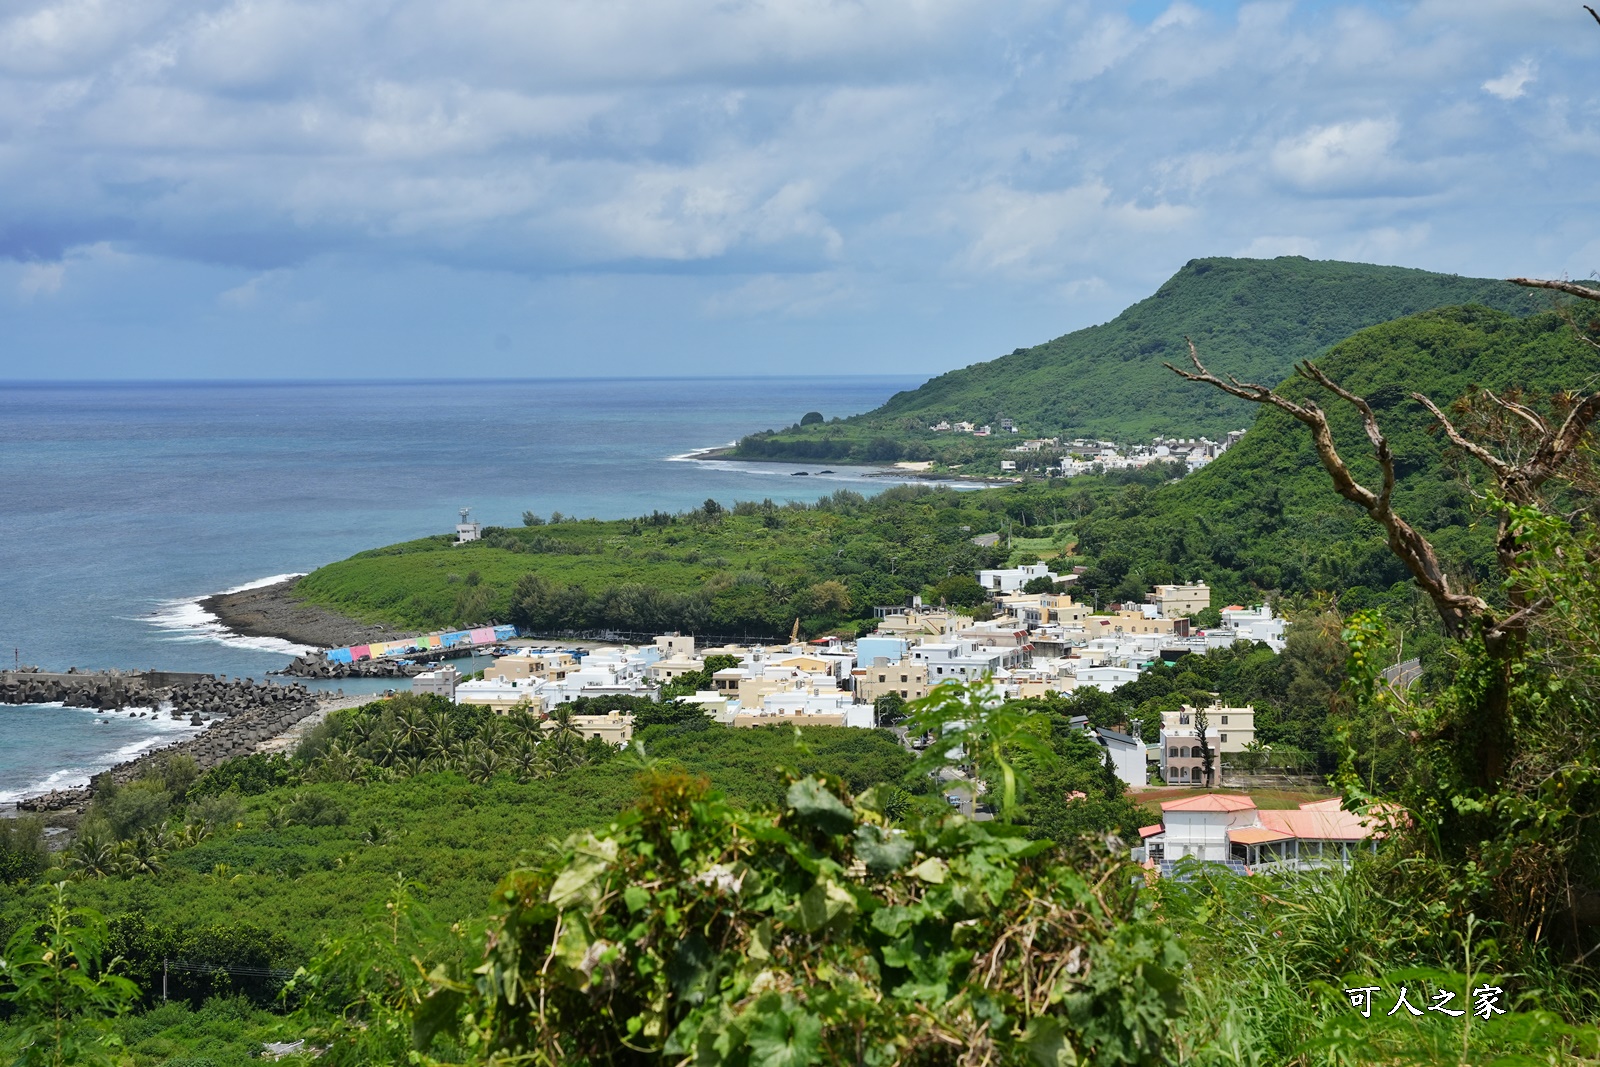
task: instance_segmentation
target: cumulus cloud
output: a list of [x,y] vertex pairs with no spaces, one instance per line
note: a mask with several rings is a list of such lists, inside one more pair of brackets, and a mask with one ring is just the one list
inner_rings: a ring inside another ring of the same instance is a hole
[[[1550,227],[1546,214],[1505,210],[1532,178],[1575,213],[1593,212],[1592,163],[1600,148],[1600,92],[1592,87],[1592,29],[1558,0],[1387,5],[1354,0],[1227,3],[929,0],[584,0],[16,0],[0,13],[0,255],[17,263],[18,292],[35,301],[72,285],[71,250],[102,244],[157,261],[212,269],[200,301],[236,310],[270,296],[284,272],[317,261],[417,264],[527,276],[664,274],[709,279],[683,307],[708,316],[738,315],[730,299],[781,317],[887,298],[883,293],[1005,284],[1045,304],[1063,296],[1127,303],[1196,254],[1366,254],[1452,269],[1492,270],[1502,249],[1529,246],[1515,227]],[[1534,84],[1563,86],[1536,111],[1493,104],[1526,98]]]
[[1304,191],[1337,195],[1341,193],[1369,190],[1393,178],[1399,163],[1391,157],[1401,128],[1393,118],[1366,118],[1315,127],[1299,135],[1280,141],[1271,154],[1272,164],[1277,173],[1295,187]]
[[23,298],[30,300],[41,295],[48,296],[59,292],[65,280],[66,272],[66,263],[30,263],[23,266],[17,285],[18,291]]
[[1520,98],[1525,94],[1526,88],[1535,78],[1536,66],[1532,60],[1524,59],[1514,65],[1501,76],[1485,81],[1482,86],[1485,91],[1503,100],[1510,101]]

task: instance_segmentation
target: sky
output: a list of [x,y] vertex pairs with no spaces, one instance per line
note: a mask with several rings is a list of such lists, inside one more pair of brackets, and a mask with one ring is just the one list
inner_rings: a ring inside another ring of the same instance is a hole
[[1591,277],[1600,267],[1600,28],[1575,0],[1309,2],[957,0],[10,0],[0,7],[0,380],[928,374],[986,359],[1113,317],[1195,257],[1302,255],[1414,266],[1469,275]]

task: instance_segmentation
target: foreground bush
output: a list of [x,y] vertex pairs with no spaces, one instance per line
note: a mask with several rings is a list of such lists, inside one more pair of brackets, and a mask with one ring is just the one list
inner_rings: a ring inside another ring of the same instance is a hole
[[[1170,932],[1137,913],[1132,869],[1107,856],[1075,865],[1049,842],[1031,841],[1014,829],[948,815],[891,828],[869,793],[855,799],[821,777],[795,779],[782,810],[752,812],[730,806],[701,779],[659,772],[648,779],[642,801],[603,832],[571,836],[546,862],[510,873],[497,894],[505,909],[487,927],[481,967],[455,978],[436,968],[428,983],[341,981],[356,994],[340,1005],[337,974],[372,973],[348,960],[299,982],[338,1014],[332,1063],[359,1045],[370,1057],[377,1034],[404,1034],[435,1055],[465,1048],[473,1062],[549,1064],[679,1062],[711,1064],[930,1063],[1143,1064],[1161,1062],[1169,1017],[1179,1008],[1182,953]],[[415,1028],[392,1026],[395,1015],[410,1015]]]

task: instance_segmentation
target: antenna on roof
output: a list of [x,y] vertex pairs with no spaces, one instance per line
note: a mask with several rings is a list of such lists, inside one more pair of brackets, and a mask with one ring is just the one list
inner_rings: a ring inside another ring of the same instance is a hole
[[466,524],[472,506],[467,506],[459,509],[460,523]]

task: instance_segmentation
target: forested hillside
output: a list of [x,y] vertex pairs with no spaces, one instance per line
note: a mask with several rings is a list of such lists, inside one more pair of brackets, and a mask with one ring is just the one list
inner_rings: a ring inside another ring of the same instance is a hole
[[1214,391],[1188,389],[1161,365],[1182,355],[1186,335],[1240,377],[1273,382],[1288,374],[1295,362],[1315,355],[1361,329],[1429,309],[1452,305],[1479,304],[1522,315],[1548,306],[1549,299],[1502,282],[1403,268],[1282,256],[1273,260],[1214,258],[1192,260],[1156,292],[1107,323],[1074,332],[1042,344],[941,375],[859,417],[745,437],[735,454],[747,458],[871,461],[936,458],[946,462],[965,462],[1016,443],[1008,434],[985,439],[928,429],[940,419],[998,426],[1000,418],[1014,419],[1021,436],[1088,436],[1142,442],[1155,435],[1219,437],[1254,417],[1247,403]]
[[[1279,410],[1263,408],[1240,444],[1194,475],[1149,491],[1133,488],[1089,512],[1075,527],[1079,553],[1095,558],[1095,565],[1082,581],[1106,594],[1131,597],[1151,582],[1179,577],[1209,580],[1227,599],[1243,599],[1271,589],[1299,593],[1336,590],[1341,604],[1352,610],[1377,602],[1394,587],[1395,597],[1412,598],[1407,574],[1388,551],[1378,525],[1333,493],[1305,430]],[[1551,312],[1523,319],[1482,308],[1458,308],[1432,311],[1365,330],[1332,349],[1317,365],[1346,387],[1370,400],[1396,453],[1398,510],[1431,534],[1448,570],[1488,582],[1493,533],[1452,463],[1428,413],[1409,394],[1419,391],[1444,407],[1479,387],[1549,395],[1600,373],[1600,356],[1576,340],[1560,315]],[[1281,387],[1286,396],[1317,399],[1327,407],[1341,452],[1359,477],[1376,480],[1376,466],[1356,413],[1303,379],[1292,378]],[[1250,372],[1200,345],[1203,358],[1214,371],[1247,379]],[[1182,388],[1204,394],[1217,392],[1173,377]]]

